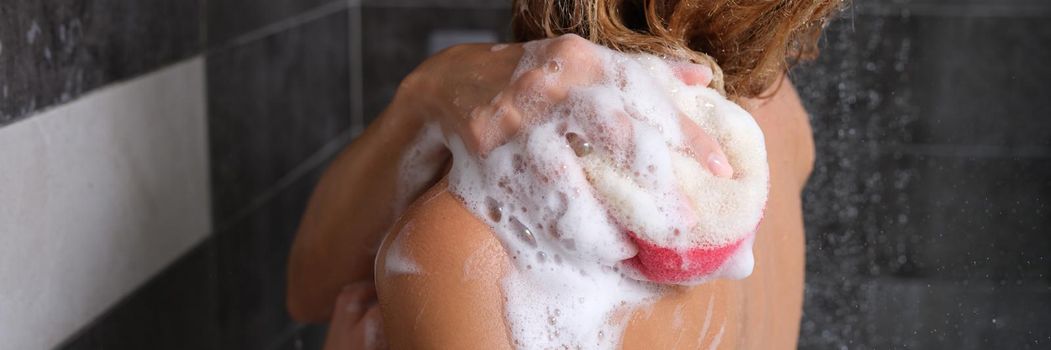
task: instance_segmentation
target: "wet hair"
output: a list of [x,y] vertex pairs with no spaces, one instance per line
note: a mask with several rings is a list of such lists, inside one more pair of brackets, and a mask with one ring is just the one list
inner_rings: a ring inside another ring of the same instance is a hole
[[816,57],[818,39],[823,28],[843,0],[513,0],[512,31],[516,40],[525,41],[548,38],[571,33],[619,51],[644,52],[702,63],[716,63],[713,86],[733,97],[757,97],[793,64]]

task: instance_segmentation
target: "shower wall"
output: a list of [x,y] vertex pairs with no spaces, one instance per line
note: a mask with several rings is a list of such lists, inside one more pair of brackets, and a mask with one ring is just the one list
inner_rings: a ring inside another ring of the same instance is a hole
[[855,7],[828,29],[820,61],[797,68],[792,75],[812,116],[818,156],[814,172],[804,194],[807,235],[807,273],[805,313],[801,334],[802,348],[1033,349],[1051,346],[1051,229],[1051,87],[1046,83],[1051,77],[1051,3],[1042,1],[896,2],[855,1]]
[[[429,54],[455,43],[508,40],[510,1],[470,0],[98,0],[78,2],[17,0],[0,3],[0,238],[0,339],[31,348],[98,349],[317,349],[323,340],[325,328],[292,323],[284,309],[284,270],[291,239],[310,191],[327,161],[376,117],[389,101],[400,79]],[[1037,0],[900,1],[858,0],[828,29],[820,60],[795,68],[791,74],[811,115],[818,159],[804,195],[807,232],[807,284],[799,347],[807,349],[850,348],[1047,348],[1051,342],[1051,285],[1051,91],[1051,3]],[[88,135],[92,125],[106,125],[111,134],[77,138],[58,135]],[[91,195],[63,207],[56,204],[76,193]],[[127,178],[126,186],[97,187],[114,178]],[[44,186],[33,181],[41,178],[56,179]],[[47,193],[51,204],[34,202]],[[122,187],[122,196],[105,196]],[[72,209],[97,208],[85,214]]]
[[59,1],[11,0],[0,3],[0,235],[0,348],[37,349],[264,349],[317,347],[324,330],[292,323],[284,309],[284,269],[291,238],[307,198],[325,162],[361,129],[360,99],[350,89],[361,73],[351,69],[357,56],[358,4],[346,1],[120,0]]

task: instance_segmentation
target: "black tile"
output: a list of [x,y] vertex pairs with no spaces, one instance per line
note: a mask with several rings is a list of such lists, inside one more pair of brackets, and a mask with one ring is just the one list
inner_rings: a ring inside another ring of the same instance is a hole
[[915,49],[914,68],[916,83],[912,88],[919,108],[917,139],[928,143],[1002,146],[1007,148],[1032,147],[1051,148],[1051,88],[1047,82],[1051,75],[1051,45],[1051,18],[1015,18],[993,17],[969,18],[934,18],[918,18],[913,45]]
[[232,39],[271,24],[299,16],[312,11],[326,11],[326,8],[347,8],[348,1],[332,0],[213,0],[207,2],[207,34],[209,47],[214,47],[222,45]]
[[[804,210],[807,232],[807,293],[800,348],[1047,348],[1051,339],[1041,325],[1049,320],[1031,310],[1051,304],[1048,287],[1051,276],[1051,172],[1051,128],[1048,80],[1051,70],[1043,63],[1051,58],[1051,51],[1041,43],[1051,40],[1051,22],[1032,13],[1015,16],[928,11],[920,15],[877,16],[860,12],[837,20],[828,30],[819,61],[796,68],[792,74],[811,116],[817,154],[816,167],[804,194]],[[903,7],[928,6],[932,2],[905,2]],[[942,9],[970,4],[937,4]],[[993,326],[993,314],[1002,323]]]
[[[1051,249],[1043,233],[1051,229],[1046,204],[1051,153],[1051,119],[1046,118],[1049,100],[1027,95],[1048,88],[1007,85],[1008,68],[986,66],[996,41],[1019,43],[1025,31],[981,36],[968,25],[991,30],[990,25],[1001,22],[1009,30],[1043,25],[1019,20],[1017,28],[999,19],[858,16],[839,20],[829,30],[820,61],[797,68],[793,75],[811,115],[818,158],[805,197],[809,273],[926,276],[957,279],[972,276],[1027,280],[1048,269],[1034,269]],[[949,33],[952,26],[972,35],[971,42],[982,50],[964,50],[955,44],[965,41]],[[1033,76],[1015,79],[1035,83],[1051,76],[1048,67],[1033,67]],[[958,79],[966,65],[959,60],[973,62],[976,77]],[[991,89],[976,76],[1003,86],[1003,92]],[[936,244],[939,240],[970,243],[974,246]],[[1004,53],[1002,57],[1023,60],[1023,53]],[[969,98],[958,92],[986,96]],[[1036,62],[1025,61],[1024,67],[1037,66]],[[953,60],[952,55],[968,57]]]
[[214,220],[216,227],[222,227],[238,212],[325,144],[350,127],[350,89],[347,11],[341,11],[257,41],[210,52],[207,61],[208,117]]
[[1051,306],[1051,286],[1001,286],[990,284],[967,284],[956,282],[890,279],[810,279],[807,283],[806,300],[799,349],[862,348],[885,349],[1046,349],[1051,343],[1051,329],[1045,326],[1051,321],[1051,315],[1046,312]]
[[1051,67],[1044,63],[1051,59],[1051,23],[1050,18],[1022,17],[881,16],[855,15],[836,21],[827,31],[821,58],[816,62],[803,65],[794,70],[793,75],[808,109],[814,116],[815,136],[820,146],[847,148],[857,151],[874,151],[903,144],[926,144],[964,146],[958,153],[1006,155],[1051,154],[1051,104],[1051,86],[1045,83],[1051,76]]
[[431,33],[437,31],[479,31],[476,33],[492,33],[499,40],[507,40],[509,36],[510,10],[504,8],[394,7],[362,6],[363,50],[363,84],[366,88],[363,93],[365,121],[372,121],[390,101],[400,81],[417,65],[430,55],[429,41]]
[[319,166],[290,185],[257,210],[216,236],[218,286],[219,318],[223,349],[265,349],[275,347],[298,327],[290,318],[285,308],[286,268],[292,241],[308,199],[323,168]]
[[133,77],[196,54],[202,50],[200,27],[201,0],[161,0],[139,1],[106,0],[86,1],[39,0],[7,0],[0,3],[0,73],[0,126],[48,107],[73,99],[91,90],[112,82]]
[[907,168],[914,172],[911,185],[902,190],[912,195],[911,213],[892,220],[901,221],[902,231],[886,231],[890,244],[915,245],[911,255],[885,255],[884,259],[906,261],[917,276],[965,281],[988,281],[1011,285],[1051,280],[1051,208],[1051,159],[992,159],[925,157],[904,158]]
[[59,349],[110,349],[114,350],[129,349],[219,349],[217,286],[215,246],[210,237],[179,259],[93,322],[70,338]]
[[1051,159],[1019,159],[940,157],[893,154],[878,156],[863,155],[837,159],[819,152],[816,169],[804,194],[805,220],[807,228],[807,270],[810,275],[829,278],[833,276],[892,276],[961,281],[987,281],[1015,284],[1051,281],[1051,206]]

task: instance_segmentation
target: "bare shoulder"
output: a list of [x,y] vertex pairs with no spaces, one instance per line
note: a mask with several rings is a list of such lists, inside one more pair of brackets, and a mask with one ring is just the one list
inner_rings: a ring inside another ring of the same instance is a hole
[[503,317],[503,297],[499,280],[509,267],[503,248],[487,226],[476,218],[451,194],[445,190],[446,184],[443,180],[418,199],[395,225],[379,250],[376,267],[376,284],[384,320],[385,332],[393,349],[509,348],[510,344]]
[[766,136],[767,148],[772,167],[788,170],[801,189],[812,171],[815,156],[812,132],[809,117],[793,84],[786,75],[779,84],[775,84],[767,94],[771,97],[762,99],[745,101],[746,108],[753,114]]

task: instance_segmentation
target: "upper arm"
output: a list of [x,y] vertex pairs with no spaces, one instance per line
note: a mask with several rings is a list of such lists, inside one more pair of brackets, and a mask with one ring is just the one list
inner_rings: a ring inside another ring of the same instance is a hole
[[456,349],[476,348],[495,349],[510,348],[509,336],[504,322],[503,297],[500,280],[510,266],[503,248],[487,226],[472,216],[455,197],[445,191],[445,183],[440,183],[417,201],[395,225],[381,247],[376,266],[376,284],[384,321],[385,333],[393,349]]

